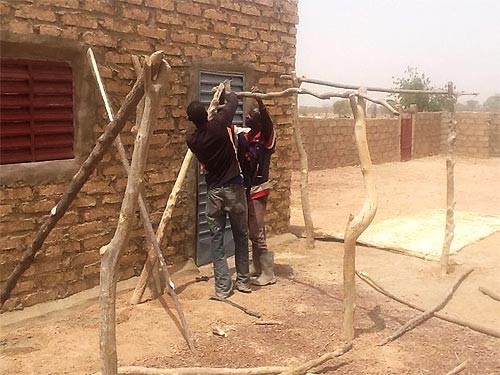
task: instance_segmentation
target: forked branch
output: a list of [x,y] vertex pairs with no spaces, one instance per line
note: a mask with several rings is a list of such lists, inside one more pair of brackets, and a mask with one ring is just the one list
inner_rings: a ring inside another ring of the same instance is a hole
[[[500,330],[487,327],[477,323],[473,322],[468,322],[458,318],[439,312],[435,312],[433,316],[438,318],[470,329],[493,337],[500,338]],[[369,277],[366,273],[362,272],[356,272],[356,275],[371,287],[377,291],[390,298],[400,303],[417,310],[422,311],[426,311],[426,309],[422,307],[416,305],[397,296],[396,296],[388,291],[379,284]]]
[[380,343],[377,345],[382,346],[392,341],[401,336],[406,332],[411,330],[427,320],[431,317],[438,311],[444,308],[453,295],[456,290],[465,279],[474,269],[469,269],[460,276],[446,295],[444,299],[435,306],[418,315],[409,321]]

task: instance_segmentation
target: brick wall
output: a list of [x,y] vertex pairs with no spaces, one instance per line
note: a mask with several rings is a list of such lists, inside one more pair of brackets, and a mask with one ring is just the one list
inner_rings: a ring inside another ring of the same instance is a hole
[[[309,168],[314,169],[334,168],[340,166],[355,165],[359,163],[354,137],[354,120],[346,118],[324,119],[301,117],[299,123],[305,148],[308,155]],[[456,112],[457,124],[456,155],[483,158],[500,156],[500,113],[464,112]],[[413,125],[412,158],[419,158],[447,153],[447,128],[450,117],[449,113],[443,112],[421,112],[414,114]],[[371,157],[374,164],[400,160],[400,122],[397,118],[369,119],[367,121],[367,136]],[[293,157],[295,168],[299,168],[299,160],[296,152]]]
[[[494,117],[492,113],[474,112],[459,112],[456,114],[457,126],[456,153],[458,155],[482,158],[489,158],[491,153],[490,145],[491,133],[492,129],[491,124],[493,116]],[[494,146],[494,140],[491,145]]]
[[443,141],[442,136],[447,134],[443,133],[442,120],[442,114],[439,112],[420,112],[415,114],[413,134],[412,158],[417,158],[438,155],[443,151],[442,145],[446,140],[446,136]]
[[490,121],[490,132],[489,143],[490,157],[500,157],[500,113],[492,113]]
[[[308,164],[311,169],[321,169],[360,164],[354,138],[354,124],[353,119],[319,119],[300,117],[299,122],[304,144],[308,157]],[[387,119],[367,119],[367,138],[373,163],[381,163],[400,160],[400,123],[398,119]],[[299,161],[297,153],[294,154],[294,167],[299,168]]]
[[[246,90],[256,83],[264,92],[284,90],[286,83],[278,77],[294,70],[296,25],[297,21],[297,0],[256,0],[243,2],[227,0],[38,0],[30,1],[0,0],[0,37],[3,57],[62,60],[71,62],[75,76],[75,160],[0,166],[0,279],[5,280],[32,239],[46,215],[64,192],[73,175],[88,154],[107,119],[85,57],[87,47],[93,48],[112,105],[116,111],[131,87],[135,77],[130,56],[148,54],[159,49],[165,50],[167,59],[173,69],[173,79],[167,95],[163,98],[157,126],[152,137],[145,177],[145,190],[153,224],[157,226],[186,149],[184,138],[189,125],[185,117],[185,106],[198,96],[198,71],[202,70],[244,72]],[[11,298],[4,306],[6,310],[66,296],[99,284],[99,248],[110,240],[114,232],[126,183],[125,174],[112,149],[105,157],[66,214],[49,236],[31,268],[23,275]],[[279,144],[272,165],[271,177],[274,188],[270,198],[268,220],[270,233],[280,233],[288,230],[291,169],[291,98],[266,101],[276,126]],[[168,241],[166,252],[169,261],[192,254],[195,244],[195,178],[192,170],[174,213],[172,222],[168,227]],[[124,279],[140,273],[145,256],[143,230],[138,219],[120,263],[120,278]],[[122,139],[130,156],[133,142],[131,119],[122,133]]]

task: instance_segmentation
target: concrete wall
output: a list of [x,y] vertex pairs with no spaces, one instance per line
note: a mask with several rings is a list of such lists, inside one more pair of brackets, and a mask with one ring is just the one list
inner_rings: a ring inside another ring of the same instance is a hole
[[[354,120],[345,118],[323,119],[300,117],[299,124],[308,157],[309,168],[314,169],[334,168],[340,166],[355,165],[359,163],[354,137]],[[466,112],[456,112],[457,128],[456,155],[483,158],[500,156],[500,113]],[[450,117],[449,113],[441,112],[421,112],[413,115],[413,127],[412,158],[419,158],[447,153],[447,140],[448,124]],[[367,121],[367,137],[372,160],[375,164],[400,160],[400,139],[401,131],[400,120],[396,118],[369,119]],[[299,161],[298,156],[295,152],[294,159],[294,167],[299,169]]]
[[[145,179],[146,194],[154,227],[158,223],[186,150],[185,137],[189,125],[185,117],[186,105],[198,96],[198,77],[200,69],[245,73],[246,90],[256,83],[264,92],[284,90],[286,82],[278,77],[294,70],[296,25],[297,21],[297,0],[256,0],[243,2],[227,0],[110,0],[104,1],[82,0],[59,0],[9,1],[1,0],[0,5],[0,36],[2,57],[70,61],[75,77],[75,160],[0,166],[0,280],[5,280],[18,261],[48,213],[64,192],[72,177],[88,154],[107,119],[85,58],[86,48],[93,47],[112,105],[117,111],[135,78],[130,54],[149,54],[158,49],[165,50],[167,60],[173,68],[173,80],[168,94],[163,98],[157,126],[152,137]],[[8,310],[66,296],[99,284],[99,248],[110,241],[115,229],[126,183],[125,174],[112,149],[105,157],[66,214],[50,234],[31,268],[23,275],[3,310]],[[277,130],[278,147],[272,163],[271,179],[274,188],[269,201],[268,229],[272,234],[288,230],[291,169],[291,109],[292,99],[266,101]],[[192,169],[168,229],[168,242],[165,253],[170,261],[193,254],[195,245],[195,175]],[[120,280],[139,274],[145,257],[142,225],[138,219],[120,263]],[[133,142],[132,118],[121,134],[130,156]]]

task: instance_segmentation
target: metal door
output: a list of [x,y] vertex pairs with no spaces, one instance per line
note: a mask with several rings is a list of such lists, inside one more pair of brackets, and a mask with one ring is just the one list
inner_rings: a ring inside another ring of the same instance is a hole
[[405,116],[401,118],[401,161],[407,161],[411,160],[412,148],[412,119],[411,115],[409,116]]
[[[197,196],[197,238],[196,263],[198,266],[209,263],[213,260],[210,248],[211,238],[206,216],[207,186],[199,164],[197,164],[198,170],[197,175],[198,179],[197,184],[198,189]],[[232,87],[234,92],[243,91],[244,83],[244,75],[237,73],[225,73],[201,71],[199,78],[199,100],[208,107],[213,95],[212,88],[226,79],[232,79]],[[227,217],[224,242],[227,257],[234,255],[234,243],[228,217]],[[243,122],[243,102],[240,101],[233,120],[234,125],[241,125]]]

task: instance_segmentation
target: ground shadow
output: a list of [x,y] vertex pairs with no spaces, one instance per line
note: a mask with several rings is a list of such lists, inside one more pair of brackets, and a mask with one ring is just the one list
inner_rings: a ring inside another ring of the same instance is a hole
[[352,363],[354,361],[344,361],[335,365],[331,365],[324,367],[319,366],[319,367],[315,368],[322,374],[328,374],[332,373],[337,370]]
[[292,279],[290,278],[294,275],[294,271],[293,269],[290,265],[286,264],[279,264],[275,263],[274,266],[274,271],[276,276],[282,277],[288,279]]
[[178,330],[184,338],[187,344],[189,345],[188,342],[189,342],[182,327],[178,318],[173,314],[171,309],[169,307],[164,297],[165,296],[160,296],[158,299],[164,309],[170,317],[176,326]]
[[[343,297],[334,295],[324,290],[318,286],[292,277],[287,278],[293,282],[313,289],[323,295],[340,302],[343,302]],[[360,309],[368,312],[368,315],[374,322],[376,326],[380,326],[380,320],[384,321],[383,320],[380,315],[381,315],[381,310],[379,305],[375,306],[376,307],[372,309],[358,304],[355,306]],[[399,318],[392,315],[386,314],[384,315],[401,324],[404,324],[405,321]],[[374,310],[376,311],[370,317],[370,312]],[[384,328],[385,326],[385,320],[384,322]],[[376,309],[378,308],[378,312]]]
[[362,334],[378,332],[384,330],[386,327],[385,320],[381,316],[381,309],[380,305],[376,305],[375,307],[367,312],[367,316],[371,319],[374,324],[370,327],[366,328],[355,328],[355,337],[362,335]]

